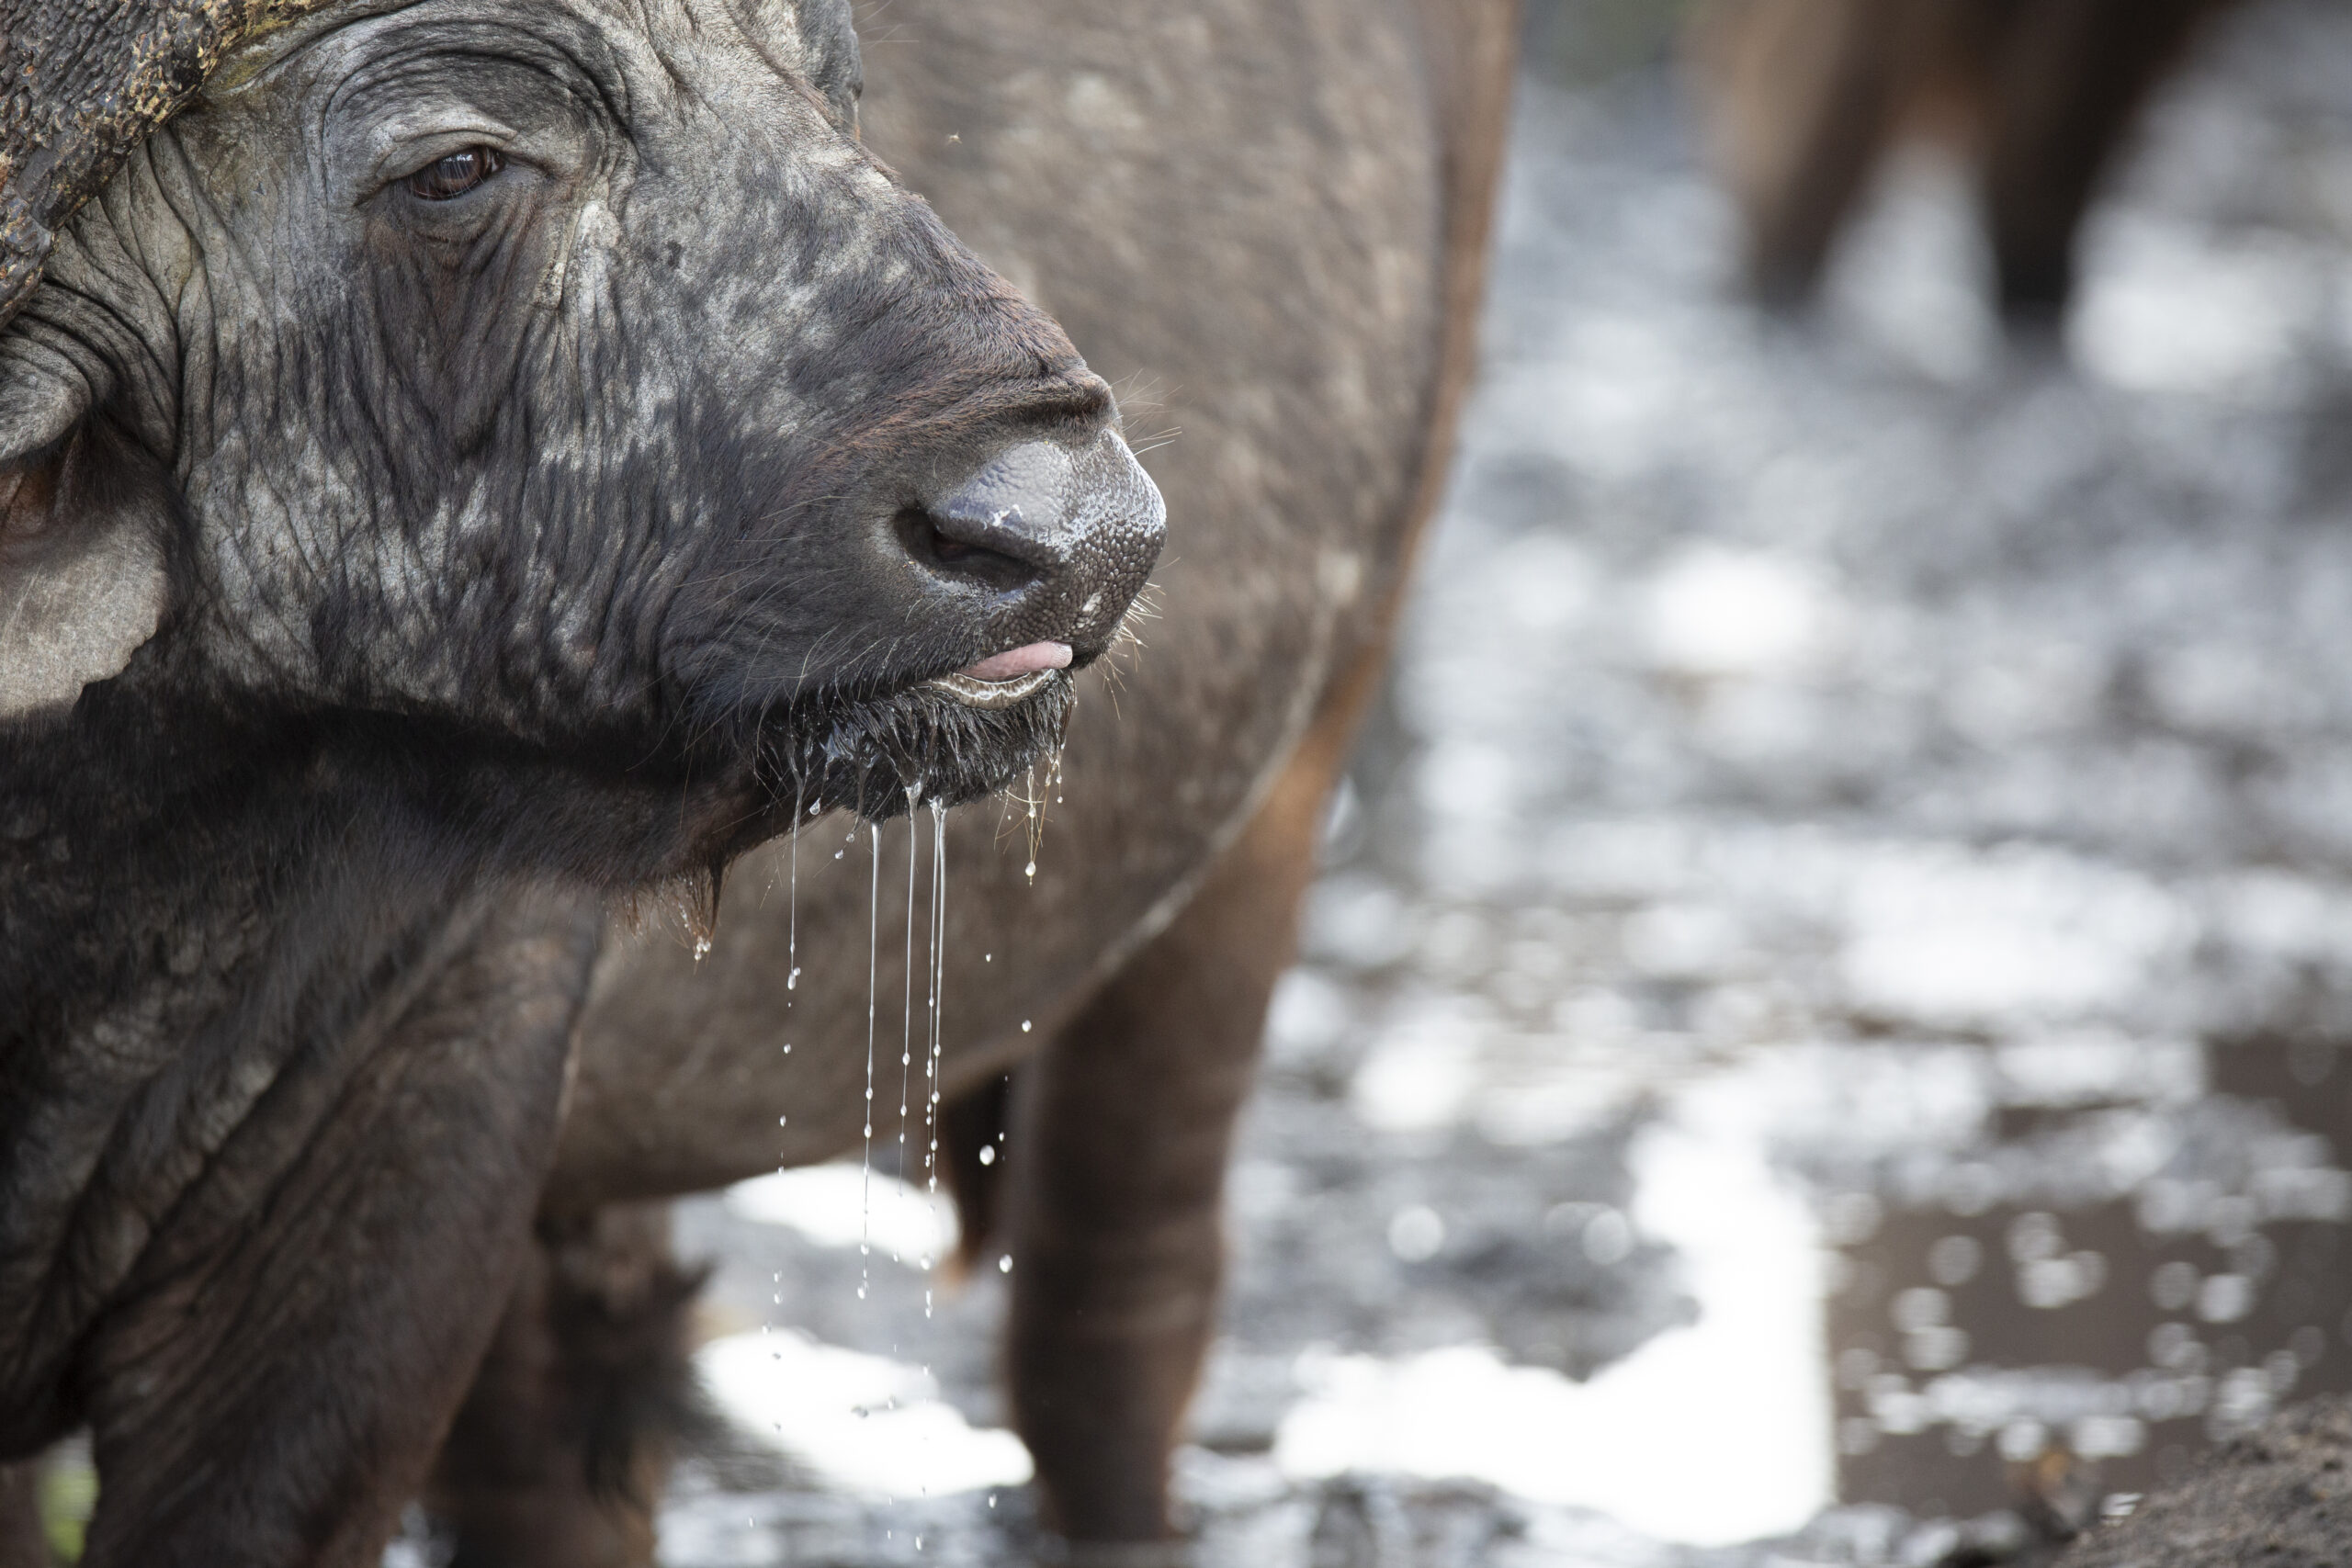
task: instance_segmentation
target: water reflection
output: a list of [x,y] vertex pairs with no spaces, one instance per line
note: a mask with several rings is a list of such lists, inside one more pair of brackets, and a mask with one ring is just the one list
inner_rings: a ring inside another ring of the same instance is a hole
[[2098,1043],[2060,1096],[2001,1081],[1994,1061],[1971,1065],[1993,1083],[1965,1139],[1871,1155],[1851,1148],[1819,1165],[1834,1213],[1847,1216],[1830,1305],[1844,1494],[1903,1502],[1925,1513],[1983,1511],[2015,1500],[2016,1487],[2049,1472],[2018,1472],[2052,1452],[2084,1462],[2072,1478],[2109,1492],[2137,1492],[2177,1474],[2192,1451],[2256,1424],[2290,1394],[2352,1385],[2352,1359],[2338,1331],[2352,1296],[2335,1252],[2352,1207],[2352,1178],[2335,1165],[2344,1095],[2332,1061],[2271,1039],[2181,1053],[2155,1073]]

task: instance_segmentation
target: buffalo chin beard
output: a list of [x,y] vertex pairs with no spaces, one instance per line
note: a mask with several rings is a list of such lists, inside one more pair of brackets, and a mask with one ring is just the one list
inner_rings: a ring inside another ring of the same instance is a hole
[[999,791],[1059,745],[1075,702],[1075,687],[1066,672],[1057,672],[1032,694],[1009,705],[986,707],[957,699],[951,687],[931,682],[886,696],[828,695],[795,706],[768,727],[761,750],[760,776],[777,802],[793,802],[803,815],[814,808],[847,810],[876,823],[909,812],[919,803],[951,807]]

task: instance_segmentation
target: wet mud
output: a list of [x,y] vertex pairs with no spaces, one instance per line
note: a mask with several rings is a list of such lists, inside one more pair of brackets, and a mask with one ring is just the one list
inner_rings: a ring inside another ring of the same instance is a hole
[[2063,1568],[2227,1568],[2256,1562],[2276,1568],[2329,1568],[2352,1560],[2352,1404],[2336,1397],[2299,1407],[2252,1433],[2239,1436],[2202,1461],[2177,1489],[2148,1499],[2131,1514],[2092,1535],[2064,1559]]

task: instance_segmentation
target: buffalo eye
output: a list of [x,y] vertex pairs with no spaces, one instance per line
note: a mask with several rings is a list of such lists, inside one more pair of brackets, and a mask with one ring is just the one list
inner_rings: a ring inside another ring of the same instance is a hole
[[410,176],[406,182],[409,191],[421,200],[445,201],[465,194],[488,180],[503,166],[503,155],[489,147],[476,146],[445,155]]

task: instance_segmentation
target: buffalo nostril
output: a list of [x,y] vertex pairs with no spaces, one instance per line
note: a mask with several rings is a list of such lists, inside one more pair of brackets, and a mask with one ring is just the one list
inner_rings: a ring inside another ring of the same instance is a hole
[[957,536],[951,527],[942,527],[939,516],[924,507],[910,506],[901,510],[894,523],[903,548],[916,560],[934,570],[957,576],[974,578],[998,589],[1015,589],[1035,581],[1040,574],[1035,567],[1005,552]]
[[1159,493],[1115,432],[1101,431],[1077,448],[1041,439],[1022,440],[997,450],[942,493],[922,494],[899,512],[899,534],[910,557],[937,578],[959,584],[984,582],[999,594],[988,606],[988,635],[1015,641],[1035,638],[1073,649],[1081,663],[1104,647],[1158,556],[1166,517]]
[[1022,562],[1035,575],[1057,574],[1069,565],[1077,544],[1074,508],[1081,487],[1077,463],[1069,451],[1054,443],[1032,440],[1003,448],[945,496],[932,502],[927,509],[936,530],[945,540]]

